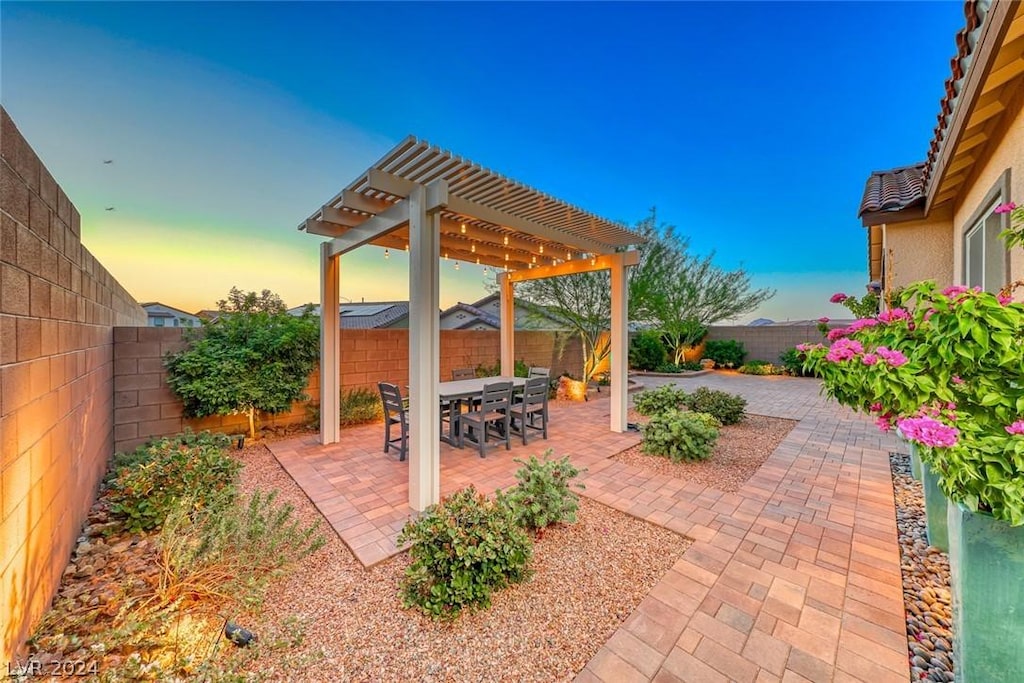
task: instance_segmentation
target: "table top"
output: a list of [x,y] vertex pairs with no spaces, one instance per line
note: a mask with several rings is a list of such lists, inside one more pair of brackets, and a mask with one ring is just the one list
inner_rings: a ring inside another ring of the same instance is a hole
[[485,385],[503,381],[511,381],[514,388],[523,387],[528,378],[499,376],[497,377],[487,377],[441,382],[438,386],[440,399],[448,400],[460,398],[466,398],[478,395],[482,393]]

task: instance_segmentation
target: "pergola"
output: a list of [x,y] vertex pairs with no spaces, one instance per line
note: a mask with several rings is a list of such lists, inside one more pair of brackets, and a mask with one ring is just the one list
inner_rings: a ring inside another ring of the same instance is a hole
[[611,407],[610,430],[621,432],[627,428],[627,304],[626,267],[637,264],[638,252],[624,248],[644,241],[637,233],[409,136],[316,211],[298,227],[308,233],[332,238],[321,244],[321,363],[320,367],[321,443],[339,442],[340,381],[339,294],[339,256],[367,244],[410,252],[409,368],[409,505],[419,511],[439,500],[440,445],[439,368],[439,270],[442,257],[495,267],[500,291],[500,355],[502,375],[514,374],[514,326],[513,283],[527,280],[606,269],[611,271]]

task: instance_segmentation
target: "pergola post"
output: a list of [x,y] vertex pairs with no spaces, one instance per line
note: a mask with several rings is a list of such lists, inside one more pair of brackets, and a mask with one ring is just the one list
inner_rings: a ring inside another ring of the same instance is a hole
[[501,375],[509,377],[514,376],[514,350],[515,316],[513,284],[507,272],[500,272],[497,277],[499,286],[500,298],[500,357]]
[[624,432],[627,426],[628,382],[628,290],[626,274],[626,262],[623,254],[617,253],[611,258],[610,275],[611,301],[610,334],[611,381],[610,394],[610,429],[615,432]]
[[437,398],[439,391],[439,277],[440,213],[427,213],[426,189],[421,185],[411,188],[409,196],[410,265],[409,270],[410,311],[409,316],[409,506],[418,512],[439,501],[440,449],[439,405]]
[[330,243],[321,243],[320,333],[320,442],[325,445],[338,442],[340,425],[340,286],[339,280],[340,268],[340,257],[331,253]]

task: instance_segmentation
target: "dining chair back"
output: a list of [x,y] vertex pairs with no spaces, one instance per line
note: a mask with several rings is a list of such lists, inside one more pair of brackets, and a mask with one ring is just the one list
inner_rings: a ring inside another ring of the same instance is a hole
[[458,368],[452,370],[452,380],[455,381],[469,379],[474,379],[476,376],[476,371],[472,368]]
[[527,379],[520,401],[512,406],[510,414],[510,428],[520,434],[524,445],[528,443],[527,430],[540,431],[544,439],[548,438],[548,399],[549,391],[547,375],[539,375]]
[[472,410],[459,416],[459,446],[463,447],[471,429],[474,437],[468,440],[477,444],[481,458],[486,456],[485,450],[489,432],[494,433],[505,441],[506,450],[510,450],[510,425],[512,381],[500,381],[484,385],[479,405]]
[[[397,385],[381,382],[378,385],[383,407],[385,428],[384,445],[384,452],[388,453],[391,446],[397,442],[397,447],[399,451],[399,461],[405,461],[408,449],[408,408]],[[390,437],[392,425],[398,425],[400,434],[394,438]]]
[[540,377],[538,376],[549,377],[550,375],[550,369],[543,367],[530,367],[528,373],[528,377]]

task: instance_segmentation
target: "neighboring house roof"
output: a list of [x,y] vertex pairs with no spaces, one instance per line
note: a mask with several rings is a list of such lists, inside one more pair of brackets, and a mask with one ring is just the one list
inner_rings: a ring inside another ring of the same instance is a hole
[[[344,303],[340,304],[341,324],[341,329],[371,329],[387,327],[408,316],[409,310],[409,301],[394,301],[392,302],[370,302]],[[288,313],[299,317],[309,304],[288,309]],[[313,314],[319,316],[321,307],[317,304],[313,304]]]
[[441,317],[446,317],[456,314],[461,311],[465,313],[469,316],[466,322],[460,324],[454,329],[465,329],[481,323],[492,327],[496,329],[500,329],[500,322],[498,318],[482,310],[475,305],[462,302],[458,302],[441,313]]
[[207,320],[215,320],[220,317],[221,311],[217,309],[203,309],[194,314],[199,318]]
[[862,216],[867,213],[900,211],[913,205],[923,203],[925,198],[924,162],[908,166],[900,167],[885,171],[876,171],[871,174],[866,184],[858,215]]
[[770,319],[764,318],[758,318],[753,320],[746,325],[749,326],[759,326],[770,325],[774,323],[774,321]]
[[197,319],[196,315],[180,309],[158,302],[146,302],[139,305],[147,312],[148,316],[154,318],[179,318],[189,320]]

